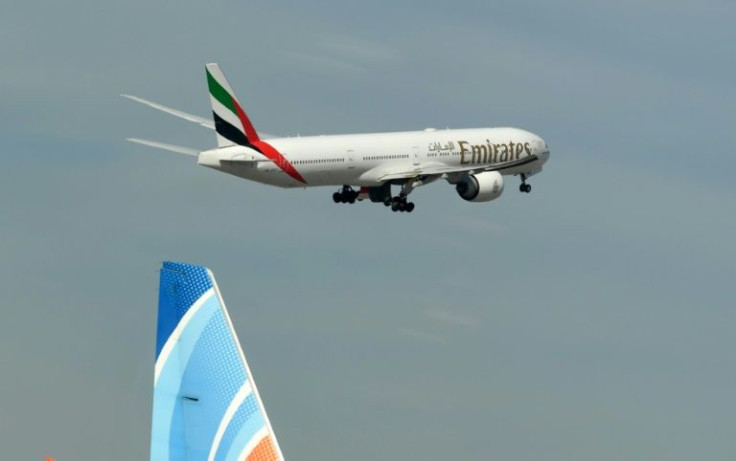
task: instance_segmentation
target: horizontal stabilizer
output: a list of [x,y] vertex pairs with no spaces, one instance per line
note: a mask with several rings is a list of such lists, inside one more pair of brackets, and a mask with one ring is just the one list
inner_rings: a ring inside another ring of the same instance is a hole
[[251,155],[238,154],[232,157],[232,158],[224,160],[225,161],[233,162],[238,163],[265,163],[269,162],[273,163],[273,160],[265,157],[258,157]]
[[210,129],[215,129],[214,124],[211,120],[168,107],[133,95],[121,94],[121,96],[132,100],[169,114],[183,119],[192,122],[200,124],[200,125]]
[[162,112],[164,112],[191,122],[198,123],[204,127],[213,130],[215,129],[215,125],[211,120],[176,109],[174,109],[152,101],[128,94],[121,94],[121,96],[146,105]]
[[[200,125],[207,128],[215,130],[215,126],[212,120],[169,107],[137,96],[125,94],[121,94],[122,97],[132,100],[177,117]],[[263,139],[277,138],[278,136],[266,133],[260,133],[260,137]]]
[[191,148],[169,144],[153,141],[136,138],[127,138],[128,141],[160,149],[166,150],[172,152],[195,156],[199,155],[199,151]]

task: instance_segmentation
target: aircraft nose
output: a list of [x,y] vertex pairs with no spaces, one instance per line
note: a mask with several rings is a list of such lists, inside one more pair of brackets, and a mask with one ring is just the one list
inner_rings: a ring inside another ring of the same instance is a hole
[[537,142],[539,147],[538,153],[539,157],[546,161],[550,155],[550,151],[546,141],[540,137],[539,137]]

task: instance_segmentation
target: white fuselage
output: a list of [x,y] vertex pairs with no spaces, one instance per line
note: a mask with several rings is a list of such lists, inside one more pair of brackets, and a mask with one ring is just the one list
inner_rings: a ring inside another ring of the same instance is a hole
[[469,168],[477,165],[479,169],[535,155],[537,160],[512,169],[503,170],[501,174],[510,175],[524,174],[528,176],[540,171],[549,154],[547,146],[542,138],[525,130],[513,128],[482,128],[478,129],[455,129],[366,134],[333,135],[266,139],[267,143],[274,147],[302,176],[306,183],[300,182],[285,172],[278,162],[267,160],[258,152],[246,146],[233,146],[219,148],[199,153],[198,164],[262,183],[282,187],[301,187],[335,185],[352,185],[366,187],[378,186],[384,182],[381,178],[389,174],[415,169],[419,171],[427,167],[448,167]]

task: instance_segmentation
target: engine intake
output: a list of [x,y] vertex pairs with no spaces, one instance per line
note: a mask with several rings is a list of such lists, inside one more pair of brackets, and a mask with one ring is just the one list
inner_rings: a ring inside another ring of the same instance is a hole
[[467,201],[476,202],[485,202],[493,200],[497,198],[502,194],[504,186],[503,178],[500,173],[494,171],[492,172],[484,172],[466,176],[456,184],[456,190],[459,196]]

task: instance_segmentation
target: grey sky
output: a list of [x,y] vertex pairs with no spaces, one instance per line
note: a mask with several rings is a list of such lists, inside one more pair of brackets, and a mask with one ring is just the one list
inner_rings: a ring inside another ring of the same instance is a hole
[[[736,94],[734,1],[510,2],[452,2],[438,7],[420,2],[214,2],[46,2],[5,4],[0,20],[0,146],[4,155],[0,176],[0,289],[5,297],[0,338],[0,459],[147,460],[158,265],[164,258],[205,264],[214,270],[288,459],[731,460],[736,456],[733,280],[736,192],[732,180]],[[119,98],[124,91],[203,115],[209,114],[203,64],[219,61],[258,129],[286,135],[509,125],[530,129],[547,139],[553,152],[544,174],[533,178],[533,194],[518,194],[514,180],[498,202],[466,204],[444,183],[415,191],[416,213],[398,216],[377,205],[334,206],[330,188],[288,191],[265,187],[194,166],[188,158],[124,143],[129,135],[203,148],[214,145],[214,133]]]

